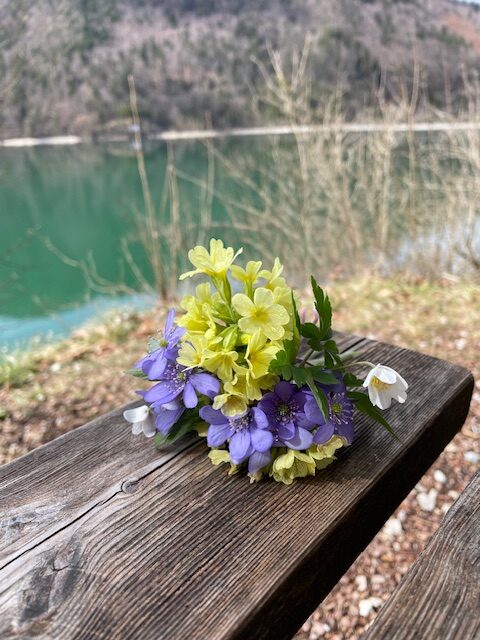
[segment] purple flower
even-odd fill
[[[268,421],[263,411],[258,407],[253,407],[242,415],[230,418],[224,416],[220,410],[216,410],[209,406],[205,406],[200,409],[200,417],[210,425],[207,434],[207,444],[211,447],[217,447],[223,445],[228,439],[230,456],[232,464],[240,464],[249,458],[249,473],[254,473],[270,462],[270,455],[269,451],[273,444],[274,439],[272,434],[268,429]]]
[[[176,363],[168,362],[163,372],[159,377],[159,382],[149,389],[144,395],[144,399],[151,404],[154,409],[168,404],[182,397],[185,408],[191,408],[196,407],[198,403],[197,392],[212,398],[219,393],[220,381],[214,376],[204,372],[196,373],[194,369],[188,369]]]
[[[281,381],[276,384],[273,392],[266,393],[260,401],[258,407],[266,414],[270,428],[274,434],[275,446],[286,446],[292,449],[301,450],[306,449],[313,443],[313,436],[310,430],[314,428],[314,423],[309,421],[305,416],[304,408],[307,397],[303,391],[298,389],[294,384],[285,381]]]
[[[354,434],[353,420],[354,406],[351,400],[348,398],[345,385],[341,378],[338,384],[326,386],[319,385],[326,395],[328,406],[328,417],[326,421],[312,394],[307,391],[307,400],[305,404],[305,413],[308,420],[318,426],[313,438],[313,442],[317,444],[322,444],[326,442],[335,434],[346,439],[349,445],[353,442]]]
[[[178,350],[177,346],[180,339],[183,335],[185,331],[183,328],[175,326],[174,322],[175,312],[172,308],[167,317],[163,336],[158,339],[159,347],[147,355],[135,364],[135,368],[141,369],[144,374],[148,376],[149,380],[159,380],[166,368],[169,362],[175,362],[178,354]]]

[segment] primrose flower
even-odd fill
[[[220,409],[225,416],[232,417],[244,414],[247,410],[246,377],[236,374],[231,381],[224,382],[224,386],[223,393],[218,395],[214,398],[213,407],[215,409]]]
[[[250,372],[253,378],[259,378],[268,374],[270,364],[280,349],[280,345],[271,342],[267,342],[266,336],[258,329],[250,338],[248,342],[245,357]]]
[[[244,283],[245,292],[250,295],[253,290],[253,286],[258,280],[260,271],[263,263],[259,261],[249,261],[247,264],[245,269],[236,265],[231,265],[231,273],[233,278]]]
[[[252,408],[242,415],[231,418],[226,417],[221,411],[214,409],[210,406],[203,406],[199,412],[201,418],[210,424],[207,435],[207,444],[211,447],[217,447],[223,445],[228,439],[229,445],[230,459],[233,464],[240,464],[255,452],[265,453],[269,451],[273,444],[273,435],[268,429],[268,422],[264,413],[257,407]]]
[[[314,460],[315,462],[316,469],[320,470],[326,467],[336,459],[334,454],[336,450],[344,446],[344,441],[341,437],[334,435],[323,445],[315,444],[310,447],[307,452]]]
[[[184,296],[180,302],[180,307],[187,312],[179,318],[177,324],[183,327],[190,333],[196,333],[208,336],[214,336],[216,332],[216,327],[215,320],[213,316],[213,309],[220,299],[218,293],[212,294],[210,283],[201,283],[196,288],[195,296],[191,295]]]
[[[288,485],[292,484],[294,479],[300,477],[305,477],[309,475],[314,476],[316,467],[314,459],[309,454],[298,451],[289,448],[287,452],[279,456],[274,460],[270,474],[275,480]]]
[[[199,274],[203,273],[211,277],[225,276],[228,270],[238,255],[244,250],[240,248],[235,254],[233,247],[224,248],[222,240],[210,239],[210,253],[204,246],[197,246],[193,249],[189,251],[188,256],[190,261],[196,269],[185,273],[180,276],[180,280]]]
[[[175,312],[172,308],[169,312],[167,317],[163,336],[154,340],[159,346],[135,364],[135,368],[141,369],[144,374],[147,375],[149,380],[158,380],[169,362],[175,362],[178,352],[177,346],[180,339],[185,331],[181,327],[175,326],[174,322]]]
[[[392,399],[396,399],[400,403],[404,403],[407,396],[408,383],[393,369],[385,365],[378,364],[370,370],[362,386],[368,388],[368,392],[370,400],[374,406],[378,406],[381,410],[388,409],[391,405]]]
[[[239,293],[234,295],[232,299],[232,305],[241,317],[238,323],[239,327],[243,333],[252,334],[259,330],[268,338],[272,340],[279,340],[283,338],[285,333],[284,325],[289,323],[290,317],[286,309],[282,306],[274,302],[274,296],[272,291],[262,287],[255,289],[253,301],[244,294]]]
[[[287,446],[292,449],[301,450],[306,449],[313,443],[313,436],[310,430],[315,425],[307,420],[304,411],[304,407],[306,400],[306,395],[290,382],[281,381],[276,384],[273,392],[266,393],[258,405],[267,416],[270,427],[274,433],[275,439],[275,446]]]
[[[152,437],[155,435],[156,431],[153,418],[149,408],[146,404],[142,406],[127,410],[123,412],[123,416],[126,421],[132,424],[132,434],[137,435],[143,432],[146,437]]]
[[[327,400],[328,408],[328,416],[326,421],[312,393],[307,391],[307,400],[305,404],[305,414],[308,420],[318,426],[313,438],[314,444],[323,444],[330,440],[334,434],[344,438],[349,445],[353,442],[354,434],[353,416],[354,412],[354,406],[351,400],[348,398],[343,380],[339,380],[338,384],[325,386],[319,385],[324,392]]]
[[[274,261],[273,267],[271,271],[265,270],[260,271],[259,276],[267,281],[265,287],[273,291],[276,287],[288,288],[285,279],[281,275],[284,268],[277,256]]]
[[[151,404],[154,409],[160,406],[164,406],[182,396],[185,407],[190,408],[196,407],[198,403],[197,392],[212,398],[218,393],[220,386],[218,379],[207,373],[202,372],[196,373],[195,370],[187,369],[180,364],[169,363],[162,375],[159,382],[148,390],[144,395],[144,399]]]

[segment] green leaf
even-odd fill
[[[367,394],[359,391],[348,391],[347,395],[355,404],[357,409],[362,413],[366,414],[380,424],[395,438],[400,442],[402,442],[388,422],[381,413],[371,402]]]
[[[131,369],[125,370],[125,373],[134,377],[144,379],[148,379],[148,376],[144,374],[142,370],[137,368],[133,368]]]
[[[300,334],[301,332],[301,321],[298,312],[293,292],[292,290],[291,296],[292,300],[292,304],[294,312],[295,324],[297,329]]]
[[[334,374],[330,372],[325,370],[324,366],[313,366],[308,368],[308,370],[312,375],[314,380],[319,383],[327,385],[331,385],[338,384],[339,380]]]
[[[312,392],[317,404],[320,409],[325,420],[328,420],[328,404],[326,396],[322,389],[321,389],[316,385],[311,372],[306,381],[307,384]]]
[[[331,304],[328,296],[318,284],[313,276],[311,276],[311,285],[315,300],[315,305],[319,318],[319,327],[321,339],[329,338],[331,334],[332,310]]]
[[[363,385],[363,381],[354,374],[350,372],[348,372],[343,375],[344,382],[347,387],[360,387]]]
[[[201,421],[198,414],[198,408],[193,409],[187,409],[172,427],[166,437],[160,433],[155,436],[155,444],[158,446],[168,443],[172,443],[185,435],[192,430],[197,423]]]
[[[310,348],[316,351],[323,351],[323,346],[321,333],[319,328],[316,324],[308,322],[301,325],[300,334],[307,339],[306,340]]]

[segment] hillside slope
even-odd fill
[[[391,85],[410,79],[413,55],[425,69],[431,101],[442,106],[446,93],[454,96],[461,79],[463,64],[472,68],[480,61],[480,13],[477,6],[444,0],[58,0],[0,0],[0,136],[86,133],[129,112],[126,76],[135,73],[142,118],[156,128],[185,128],[203,126],[206,118],[216,127],[237,126],[278,119],[278,115],[265,108],[256,109],[252,96],[263,84],[256,60],[268,64],[267,41],[287,60],[301,47],[307,34],[311,41],[309,72],[312,82],[312,104],[320,104],[340,81],[346,92],[345,101],[352,114],[368,102],[382,70],[388,69]]]

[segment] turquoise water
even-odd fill
[[[152,300],[150,296],[110,295],[92,290],[81,270],[72,261],[89,260],[103,280],[114,283],[122,282],[129,286],[135,286],[135,280],[122,257],[121,238],[134,232],[133,218],[135,213],[144,209],[136,159],[126,143],[114,146],[45,147],[1,150],[0,155],[0,346],[19,344],[37,334],[61,336],[90,317],[111,307],[129,306],[137,308],[150,304]],[[203,144],[183,142],[175,144],[175,164],[178,170],[196,179],[204,180],[207,168],[207,155]],[[165,188],[166,150],[164,144],[145,148],[145,157],[153,201],[158,204]],[[179,181],[182,208],[195,212],[201,197],[200,188],[189,181]],[[134,259],[147,281],[152,280],[148,262],[141,247],[133,245]],[[222,218],[222,207],[214,201],[213,208]],[[248,149],[248,143],[237,143]]]

